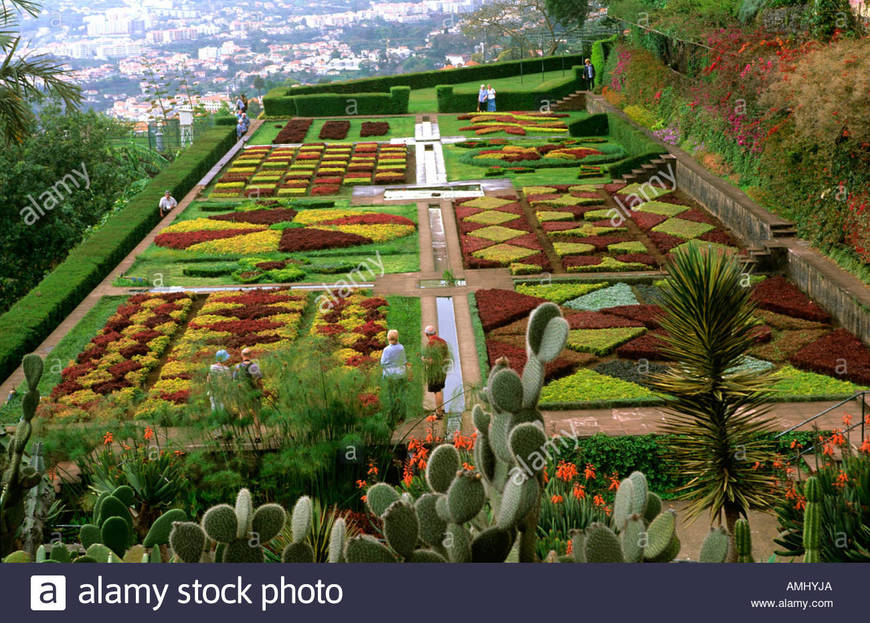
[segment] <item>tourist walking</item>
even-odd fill
[[[259,364],[251,358],[251,349],[246,347],[241,352],[241,362],[236,365],[233,371],[233,379],[236,383],[236,396],[239,416],[243,418],[251,417],[258,432],[260,428],[259,415],[262,401],[263,385],[263,375]]]
[[[235,107],[236,107],[237,114],[240,114],[247,111],[247,103],[243,93],[237,99]]]
[[[594,65],[592,65],[590,60],[591,59],[587,58],[583,67],[583,74],[585,86],[587,91],[593,91],[594,87],[594,83],[596,72]]]
[[[487,112],[496,112],[496,91],[491,85],[487,85]]]
[[[159,210],[160,218],[164,218],[173,208],[177,206],[177,202],[171,194],[170,190],[165,190],[164,195],[160,200],[158,205]]]
[[[240,140],[247,132],[249,128],[250,123],[248,118],[245,112],[242,112],[239,116],[237,126],[237,136]]]
[[[478,94],[477,108],[477,112],[483,112],[487,105],[488,96],[488,92],[485,84],[481,84]]]
[[[388,330],[387,337],[388,344],[383,350],[380,362],[385,390],[385,397],[388,404],[391,426],[405,419],[407,402],[406,394],[409,364],[407,360],[406,352],[403,345],[399,343],[399,334],[397,330]]]
[[[231,369],[224,363],[231,357],[226,350],[222,349],[217,351],[215,357],[216,361],[210,367],[207,377],[207,390],[210,401],[212,414],[225,411],[225,402],[229,388],[231,376]]]
[[[428,325],[424,331],[427,341],[423,351],[424,374],[428,391],[434,394],[435,402],[435,416],[440,420],[444,415],[443,391],[446,381],[447,372],[452,362],[449,347],[446,341],[439,337],[434,326]]]

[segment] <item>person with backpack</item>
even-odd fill
[[[447,374],[452,364],[451,354],[448,343],[437,335],[437,331],[434,326],[430,325],[425,328],[424,333],[427,341],[424,346],[422,356],[424,367],[424,373],[428,391],[434,394],[435,402],[434,416],[438,419],[443,418],[445,413],[444,409],[443,392],[446,382]]]
[[[207,377],[207,382],[208,394],[211,406],[212,414],[225,411],[225,401],[229,387],[229,381],[231,377],[231,371],[225,362],[231,357],[226,350],[222,349],[217,351],[215,357],[216,361],[210,367]]]
[[[258,363],[251,358],[251,349],[246,347],[241,350],[241,362],[236,365],[233,371],[233,379],[236,383],[239,417],[252,417],[254,424],[258,431],[260,430],[259,415],[262,401],[263,387],[263,375]]]

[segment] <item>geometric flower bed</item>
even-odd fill
[[[211,192],[210,198],[277,197],[332,195],[340,193],[343,186],[402,183],[406,180],[407,162],[407,147],[402,144],[357,143],[351,144],[306,143],[298,147],[255,146],[246,148],[232,163]],[[340,133],[339,127],[327,125],[340,122],[327,122],[324,127]]]
[[[488,148],[473,148],[477,141],[470,144],[458,143],[458,147],[469,148],[458,160],[463,163],[489,167],[513,165],[535,169],[546,168],[575,167],[579,164],[598,164],[615,161],[624,157],[624,149],[611,143],[587,145],[576,139],[554,139],[546,142],[536,141],[519,141],[512,143],[494,145]]]
[[[665,336],[658,322],[664,310],[657,304],[660,295],[656,286],[643,284],[611,283],[533,283],[516,285],[516,291],[496,290],[478,290],[475,295],[479,316],[483,327],[490,367],[502,356],[506,356],[514,369],[521,371],[525,361],[525,335],[529,311],[546,299],[559,304],[570,328],[565,348],[556,360],[547,366],[541,401],[544,408],[555,409],[606,406],[656,404],[662,402],[648,387],[649,374],[662,370],[668,364],[663,349]],[[775,277],[756,284],[753,296],[760,306],[755,314],[758,324],[753,331],[754,344],[739,369],[774,370],[778,378],[772,388],[776,401],[841,399],[870,383],[870,350],[846,329],[834,330],[828,322],[812,320],[803,317],[819,308],[788,281]],[[790,310],[771,311],[763,308],[770,295],[789,291]]]
[[[272,142],[274,144],[289,144],[302,143],[305,139],[310,127],[313,123],[313,118],[295,118],[288,121],[286,125],[280,130],[278,134]]]
[[[656,269],[658,264],[645,245],[630,234],[627,225],[613,220],[613,211],[603,206],[601,197],[594,186],[577,186],[555,185],[523,188],[523,192],[567,272],[614,272]]]
[[[388,135],[390,128],[390,123],[385,121],[371,122],[366,121],[361,124],[360,137],[362,138]]]
[[[213,361],[216,350],[226,349],[232,357],[225,363],[231,367],[238,362],[241,349],[247,347],[252,349],[254,358],[266,353],[290,347],[298,335],[299,325],[308,300],[307,295],[293,294],[287,287],[266,290],[229,292],[214,292],[207,296],[203,305],[192,318],[161,369],[159,379],[151,388],[146,399],[137,410],[137,415],[169,410],[185,404],[189,398],[195,378],[202,379]]]
[[[739,252],[739,245],[729,233],[714,218],[692,201],[678,198],[670,190],[645,184],[642,190],[643,196],[625,189],[635,189],[636,184],[629,187],[617,185],[608,186],[618,204],[625,208],[631,218],[662,254],[666,255],[674,250],[686,246],[690,240],[704,241],[714,248],[730,252]]]
[[[554,133],[567,134],[568,130],[567,125],[562,119],[569,117],[568,114],[526,112],[522,113],[501,113],[484,112],[458,115],[457,120],[470,120],[470,125],[461,127],[459,131],[474,131],[478,136],[498,132],[503,132],[514,135],[525,135],[529,133]]]
[[[368,292],[356,292],[347,297],[339,298],[329,309],[318,309],[311,328],[311,334],[328,338],[333,342],[335,359],[342,365],[353,367],[369,366],[378,363],[383,349],[386,345],[386,321],[389,305],[386,299],[379,297],[372,297]]]
[[[279,208],[240,211],[177,222],[163,229],[155,238],[155,244],[162,247],[216,255],[246,255],[276,252],[290,253],[318,249],[339,248],[384,242],[413,234],[417,227],[412,220],[399,215],[378,213],[355,209],[314,209],[298,211]]]
[[[342,140],[346,138],[350,127],[350,122],[346,120],[331,120],[325,122],[320,131],[318,138],[322,140]]]
[[[77,357],[76,362],[61,371],[61,381],[51,393],[51,399],[64,406],[86,409],[103,395],[114,394],[116,399],[128,404],[132,399],[136,389],[142,387],[151,371],[159,365],[161,357],[184,321],[193,302],[189,295],[182,293],[156,295],[142,294],[129,297],[107,321],[100,332]]]
[[[494,197],[479,197],[454,204],[454,209],[457,219],[463,256],[467,268],[510,267],[512,274],[527,274],[551,271],[551,265],[544,252],[540,241],[525,217],[520,202]]]

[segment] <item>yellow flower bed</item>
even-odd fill
[[[261,225],[246,223],[237,223],[229,221],[223,221],[213,220],[206,218],[197,218],[175,223],[161,230],[161,233],[183,233],[197,231],[230,230],[229,229],[242,231],[262,228]]]
[[[250,254],[274,252],[278,250],[278,246],[283,232],[271,229],[224,239],[207,241],[190,246],[187,250],[196,253],[208,253],[232,255],[239,254]]]
[[[413,234],[417,229],[413,226],[409,225],[389,224],[377,224],[373,225],[326,225],[321,229],[338,231],[360,235],[372,239],[374,243],[379,243]]]

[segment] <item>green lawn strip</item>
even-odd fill
[[[387,314],[387,328],[398,330],[400,343],[404,346],[407,359],[412,367],[408,399],[409,410],[407,416],[412,417],[421,411],[423,396],[421,358],[421,337],[422,333],[421,318],[421,303],[419,298],[395,296],[387,296],[389,307]]]
[[[474,293],[467,294],[477,355],[480,369],[481,379],[485,382],[489,375],[489,365],[485,334],[479,314]]]
[[[128,296],[107,296],[101,298],[85,315],[60,341],[44,359],[44,372],[38,387],[42,396],[47,396],[61,380],[61,371],[71,363],[97,333],[102,329],[106,322],[123,302],[127,300]],[[27,385],[23,382],[16,388],[19,396],[12,404],[3,406],[0,410],[0,422],[15,421],[21,414],[20,399]]]

